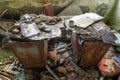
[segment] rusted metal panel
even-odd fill
[[[86,66],[97,65],[104,55],[108,49],[109,49],[110,45],[103,42],[101,41],[103,40],[92,39],[86,40],[88,39],[84,40],[77,39],[79,38],[77,34],[73,33],[71,39],[72,46],[73,50],[73,52],[75,56],[76,61],[78,62],[80,66]],[[83,44],[82,42],[83,40]]]
[[[46,40],[42,40],[40,41],[26,42],[13,42],[10,44],[14,55],[15,55],[25,68],[41,67],[44,67],[46,63],[47,58],[48,46],[48,41]]]
[[[83,44],[83,45],[81,53],[82,55],[81,54],[80,64],[79,62],[80,66],[84,66],[97,65],[105,54],[109,48],[111,46],[108,44],[106,44],[101,41],[94,40],[96,41],[92,40],[87,41],[89,40],[85,41]]]

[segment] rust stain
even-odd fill
[[[94,40],[96,39],[92,40],[94,39],[84,40],[85,41],[81,44],[78,43],[78,38],[76,34],[74,33],[73,33],[71,38],[72,48],[73,48],[73,52],[75,56],[76,61],[78,62],[80,66],[86,66],[97,65],[107,51],[109,49],[110,45],[102,42],[101,40]]]
[[[79,65],[82,66],[86,66],[97,65],[102,58],[105,54],[109,48],[111,46],[108,44],[106,44],[101,41],[97,40],[99,41],[95,40],[97,41],[92,40],[94,41],[90,40],[88,42],[88,40],[84,42],[83,45],[82,50],[80,54],[82,54],[81,57]]]

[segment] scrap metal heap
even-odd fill
[[[24,73],[25,75],[24,79],[27,80],[105,80],[100,76],[108,77],[112,77],[115,75],[119,75],[120,71],[120,61],[119,48],[120,40],[119,38],[120,34],[112,30],[102,21],[103,17],[98,15],[94,13],[85,13],[85,14],[74,16],[68,16],[52,17],[43,15],[27,14],[23,15],[19,21],[15,23],[14,27],[10,30],[9,31],[9,46],[10,46],[12,50],[14,55],[15,55],[22,65],[18,67],[22,69],[20,73],[21,73],[19,77],[18,75],[16,79],[23,80]],[[118,50],[113,50],[116,49]],[[21,77],[22,74],[22,79]]]

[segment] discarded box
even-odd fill
[[[80,45],[80,42],[79,44],[77,40],[78,36],[74,33],[73,32],[71,39],[72,46],[73,48],[73,52],[75,56],[75,59],[78,59],[75,61],[79,62],[79,65],[82,66],[86,66],[97,65],[104,55],[108,49],[109,49],[110,45],[103,42],[101,41],[103,40],[94,40],[96,39],[92,40],[93,39],[89,40],[91,39],[87,40],[84,40]]]
[[[71,39],[72,46],[74,55],[75,55],[75,59],[77,60],[74,60],[78,62],[80,66],[86,66],[97,65],[104,55],[109,48],[110,46],[110,44],[106,43],[104,43],[101,37],[101,34],[99,32],[100,30],[104,30],[104,29],[109,31],[110,30],[106,28],[108,27],[102,22],[99,22],[95,23],[90,26],[87,27],[89,28],[83,29],[78,29],[78,28],[74,31],[78,33],[73,33]],[[96,31],[96,28],[97,26],[101,26],[100,27],[102,26],[102,28],[98,29],[98,27]]]
[[[100,32],[101,30],[105,30],[109,32],[112,31],[107,27],[108,26],[103,23],[105,22],[99,21],[97,22],[91,23],[91,24],[86,26],[86,28],[81,28],[77,26],[76,26],[71,29],[73,32],[71,37],[71,41],[74,55],[76,60],[75,61],[79,63],[80,66],[88,66],[97,65],[102,58],[109,48],[110,47],[110,43],[105,42],[107,43],[105,43]],[[90,19],[92,20],[93,17],[93,21],[94,21],[94,17],[90,12],[89,14],[85,15],[87,14],[84,15],[92,17]],[[98,20],[100,19],[101,21],[102,17],[99,18],[99,16],[99,15],[94,14],[97,16],[98,16],[97,18],[96,16],[96,21],[98,18]],[[87,23],[89,23],[88,21]],[[90,16],[91,15],[93,16]],[[111,37],[110,38],[111,40]]]
[[[83,46],[81,52],[82,55],[81,56],[80,63],[78,63],[82,66],[96,65],[98,64],[101,59],[104,55],[107,50],[108,50],[109,46],[109,45],[104,43],[101,41],[93,41],[95,40],[91,41],[93,40],[89,41],[90,40],[86,41],[83,43]]]
[[[27,42],[18,42],[20,41],[16,42],[15,41],[11,43],[10,44],[10,48],[12,49],[13,53],[18,59],[22,65],[26,68],[40,67],[44,67],[46,63],[47,59],[48,45],[48,40],[42,40],[40,41],[35,41],[29,42],[31,41]]]

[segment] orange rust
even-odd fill
[[[44,67],[46,63],[47,59],[48,47],[48,41],[46,40],[40,40],[42,41],[27,42],[13,42],[10,44],[11,50],[12,48],[13,53],[24,67],[27,68],[40,67]]]
[[[101,40],[93,39],[92,38],[88,40],[87,39],[85,40],[84,41],[81,45],[79,44],[77,40],[78,40],[77,37],[78,36],[74,33],[73,33],[71,38],[72,48],[73,48],[73,52],[75,56],[76,61],[78,62],[80,66],[86,66],[97,65],[100,61],[109,48],[110,46],[110,45],[105,43]]]

